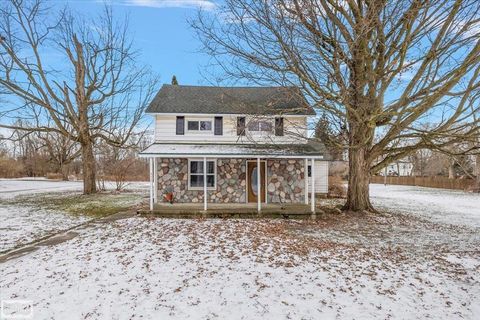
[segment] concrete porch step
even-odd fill
[[[306,205],[293,204],[286,204],[282,205],[276,204],[264,204],[262,208],[261,212],[257,212],[257,205],[247,204],[209,204],[208,210],[204,211],[202,205],[188,204],[156,204],[153,210],[139,210],[138,213],[142,215],[149,215],[158,217],[173,218],[276,218],[293,219],[298,218],[303,219],[312,217],[310,206]]]

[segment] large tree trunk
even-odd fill
[[[69,181],[69,165],[67,164],[61,164],[60,167],[60,171],[62,175],[62,180],[65,181]]]
[[[480,193],[480,155],[476,155],[475,162],[476,162],[475,167],[476,171],[475,169],[476,178],[475,191]]]
[[[346,211],[362,211],[364,210],[374,212],[376,212],[370,202],[369,195],[370,171],[370,164],[366,160],[366,146],[361,148],[355,148],[349,151],[349,174],[348,185],[347,200],[343,209]]]
[[[81,145],[82,153],[83,177],[84,194],[89,194],[96,193],[96,180],[95,163],[95,159],[93,151],[93,146],[91,142],[88,142]]]
[[[455,179],[456,176],[455,171],[455,162],[454,160],[450,160],[448,170],[448,178],[451,179]]]

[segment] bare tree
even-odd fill
[[[327,115],[323,113],[318,120],[315,127],[314,137],[324,143],[326,148],[328,151],[332,160],[343,160],[343,153],[347,144],[347,141],[344,128],[335,128],[333,127],[335,123],[330,121]]]
[[[55,167],[57,172],[61,174],[64,181],[68,181],[69,177],[69,165],[80,156],[80,150],[77,142],[73,141],[66,136],[58,133],[58,132],[53,131],[51,132],[34,132],[38,138],[42,143],[42,147],[48,152],[49,156],[49,160]]]
[[[42,142],[34,134],[26,134],[25,132],[14,130],[6,139],[8,140],[16,146],[15,157],[19,162],[23,164],[25,175],[31,177],[41,177],[46,175],[50,170],[51,165],[49,162],[49,156],[42,146]],[[28,127],[28,124],[20,120],[14,123],[15,125]]]
[[[479,153],[475,155],[474,162],[475,167],[474,172],[475,177],[476,181],[474,190],[479,193],[480,193],[480,153]],[[474,119],[478,122],[479,120],[480,122],[480,115],[478,112],[473,114]],[[480,135],[473,143],[477,145],[480,145]],[[472,109],[474,109],[473,104],[472,105]],[[480,95],[480,89],[479,91],[478,95],[479,93]]]
[[[356,1],[324,0],[226,0],[214,14],[200,11],[198,17],[192,23],[203,43],[204,50],[209,53],[227,79],[236,79],[261,84],[270,83],[299,86],[316,110],[326,112],[339,123],[338,127],[345,126],[348,135],[349,167],[348,195],[344,209],[353,211],[374,210],[369,199],[369,176],[396,160],[402,158],[421,148],[442,149],[453,143],[473,139],[480,131],[477,120],[472,120],[472,114],[480,112],[478,103],[472,107],[472,92],[479,88],[480,54],[479,0],[414,0],[380,1],[360,0]],[[429,130],[422,130],[422,122],[435,123]],[[400,139],[409,143],[397,143]]]
[[[475,162],[475,173],[476,179],[475,190],[476,192],[480,192],[480,155],[476,155]]]
[[[37,163],[37,153],[41,153],[51,168],[57,173],[61,174],[63,180],[68,180],[69,168],[69,164],[80,156],[80,150],[77,142],[72,140],[67,136],[60,134],[57,130],[47,131],[36,131],[35,129],[40,125],[37,118],[35,123],[26,122],[21,119],[17,119],[12,126],[22,128],[21,130],[13,130],[9,136],[3,139],[11,142],[14,149],[18,146],[26,168],[29,168],[29,162]],[[35,149],[35,154],[28,153],[26,149]],[[50,129],[55,125],[49,125]]]
[[[148,68],[140,66],[136,60],[138,53],[134,50],[128,35],[128,24],[126,19],[119,22],[113,19],[112,11],[107,6],[101,15],[93,19],[86,19],[66,9],[59,11],[47,6],[43,0],[28,1],[18,0],[11,0],[0,3],[0,90],[13,97],[11,105],[16,105],[3,113],[31,120],[35,119],[37,125],[31,129],[3,122],[1,126],[18,130],[55,133],[63,136],[79,144],[83,166],[84,193],[96,193],[94,146],[98,140],[119,147],[125,146],[132,132],[141,119],[144,108],[154,94],[157,84],[157,79],[151,76]]]
[[[134,166],[137,159],[133,149],[127,148],[129,149],[115,147],[105,144],[100,144],[98,147],[99,165],[100,173],[97,178],[99,186],[104,187],[106,179],[111,180],[115,183],[115,190],[120,191],[126,187],[128,182],[127,181],[132,167]]]
[[[137,154],[146,147],[145,143],[145,132],[138,132],[130,136],[130,145],[133,147],[125,148],[120,148],[104,143],[100,143],[97,147],[98,151],[97,151],[99,167],[98,184],[101,188],[104,188],[105,182],[106,179],[111,180],[115,183],[115,190],[120,191],[128,185],[128,181],[134,181],[147,179],[148,173],[148,164],[144,159],[138,158]]]

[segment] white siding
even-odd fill
[[[315,193],[320,193],[324,194],[328,193],[328,162],[326,161],[320,161],[316,160],[315,163]],[[312,182],[310,177],[309,180],[309,193],[312,189]],[[309,163],[310,165],[310,160]]]
[[[175,135],[176,125],[176,116],[156,116],[155,119],[156,119],[155,124],[155,141],[159,141],[164,140],[164,138],[172,135],[172,132],[174,136]]]
[[[307,116],[284,116],[284,136],[275,136],[274,133],[259,132],[247,132],[247,136],[237,136],[236,129],[237,115],[218,115],[223,117],[223,136],[215,136],[213,131],[203,132],[187,132],[187,120],[211,120],[213,127],[214,115],[185,115],[185,135],[176,135],[176,115],[155,115],[155,142],[189,142],[246,143],[307,143],[306,139],[302,139],[307,135]],[[266,118],[270,121],[274,122],[274,116]],[[247,123],[252,118],[247,115]]]

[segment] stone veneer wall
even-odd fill
[[[267,203],[304,203],[304,160],[282,160],[267,160]],[[246,203],[246,159],[217,159],[217,183],[216,190],[208,190],[208,203]],[[158,184],[159,202],[164,202],[163,197],[167,192],[174,192],[174,201],[180,203],[199,203],[203,202],[203,190],[188,190],[188,159],[163,158],[158,161]]]
[[[194,203],[203,202],[203,190],[188,190],[188,159],[163,158],[159,160],[158,167],[158,184],[159,202],[163,202],[163,196],[168,192],[174,192],[174,202],[185,203]],[[217,183],[216,190],[208,190],[208,203],[227,203],[231,202],[238,203],[245,203],[246,199],[245,184],[246,186],[245,175],[245,160],[241,159],[217,159]]]
[[[284,159],[278,160],[267,160],[267,203],[303,203],[305,195],[304,193],[305,185],[305,169],[304,160],[300,160],[292,159],[288,160]]]
[[[243,159],[217,159],[217,192],[210,196],[212,202],[225,203],[233,202],[236,203],[246,203],[246,161]]]

